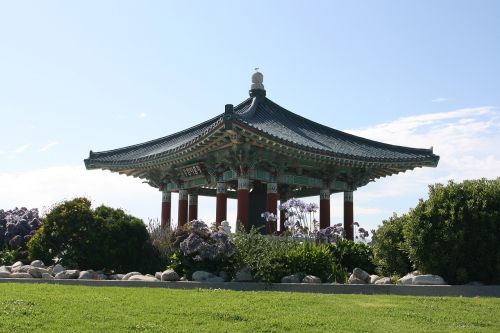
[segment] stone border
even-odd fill
[[[410,285],[361,285],[339,284],[310,284],[276,283],[270,284],[255,282],[231,282],[211,283],[195,282],[191,281],[187,282],[176,282],[160,281],[156,282],[136,281],[104,280],[64,280],[60,279],[56,280],[26,279],[4,278],[6,279],[0,279],[0,283],[18,283],[72,285],[86,286],[129,287],[165,288],[176,289],[218,289],[240,291],[268,291],[291,292],[317,293],[326,294],[348,294],[381,295],[420,296],[453,297],[500,297],[500,285],[477,286],[469,285],[440,285],[432,286]]]

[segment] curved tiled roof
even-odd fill
[[[419,149],[392,145],[366,139],[333,129],[302,117],[283,108],[261,94],[250,98],[235,107],[232,122],[237,125],[251,129],[256,133],[287,145],[325,155],[370,162],[416,162],[419,166],[424,165],[436,166],[440,157],[433,154],[432,149]],[[95,153],[91,152],[89,158],[85,160],[86,168],[95,168],[120,164],[143,162],[159,159],[181,151],[198,142],[211,133],[220,128],[224,122],[224,113],[200,124],[180,132],[161,138],[140,144],[113,150]]]

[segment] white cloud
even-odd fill
[[[140,113],[138,117],[140,118],[138,119],[143,119],[147,117],[147,114],[145,113]]]
[[[30,146],[30,144],[27,144],[20,146],[13,150],[13,153],[20,154],[25,152]]]
[[[447,99],[449,98],[442,97],[438,97],[431,100],[434,103],[443,103],[449,100]]]
[[[38,148],[38,152],[44,152],[59,144],[59,142],[57,141],[49,141],[48,143],[43,146],[39,149]]]

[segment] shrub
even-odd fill
[[[500,283],[500,178],[493,180],[484,179],[455,183],[451,180],[446,187],[438,183],[429,187],[429,200],[421,200],[416,207],[408,213],[408,221],[404,227],[404,233],[410,258],[418,269],[425,273],[439,274],[449,283],[465,283],[469,281],[481,281],[487,283]]]
[[[413,269],[409,258],[404,236],[403,229],[408,220],[408,215],[398,216],[395,213],[391,218],[383,221],[382,225],[377,230],[373,232],[372,240],[373,254],[373,261],[377,268],[378,273],[386,276],[397,275],[403,276]]]
[[[6,249],[15,250],[20,249],[21,251],[26,249],[26,244],[36,232],[40,225],[40,222],[38,213],[38,209],[28,209],[23,207],[21,208],[16,208],[6,211],[0,209],[0,249]]]
[[[134,270],[153,272],[159,265],[145,227],[142,221],[117,209],[102,206],[92,211],[90,201],[85,198],[76,198],[54,206],[43,220],[41,227],[28,244],[30,259],[40,259],[46,262],[51,262],[54,258],[66,266],[84,269],[112,269],[122,272]]]
[[[373,254],[372,249],[369,245],[360,242],[356,243],[350,240],[343,239],[338,241],[334,244],[330,244],[330,253],[340,265],[341,267],[345,268],[347,272],[352,272],[354,268],[358,267],[370,273],[373,273],[375,269],[375,265],[373,263]]]

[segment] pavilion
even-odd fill
[[[135,145],[102,152],[90,152],[89,157],[84,161],[87,169],[102,169],[143,179],[150,185],[162,191],[161,226],[171,226],[171,192],[178,192],[178,214],[177,221],[179,226],[197,218],[199,195],[216,197],[215,220],[218,225],[227,218],[227,198],[237,198],[237,222],[248,230],[251,225],[262,226],[265,222],[260,215],[264,211],[277,213],[278,200],[285,201],[292,197],[320,196],[319,220],[321,229],[330,226],[330,194],[344,192],[344,226],[347,238],[353,239],[353,191],[377,179],[420,167],[436,167],[440,158],[431,149],[421,149],[392,145],[366,139],[336,130],[302,117],[285,109],[267,98],[263,83],[263,75],[258,71],[253,74],[249,98],[236,106],[225,104],[225,112],[191,128],[158,139]],[[267,226],[267,233],[277,232],[277,224]],[[280,214],[280,230],[284,230],[284,214]]]

